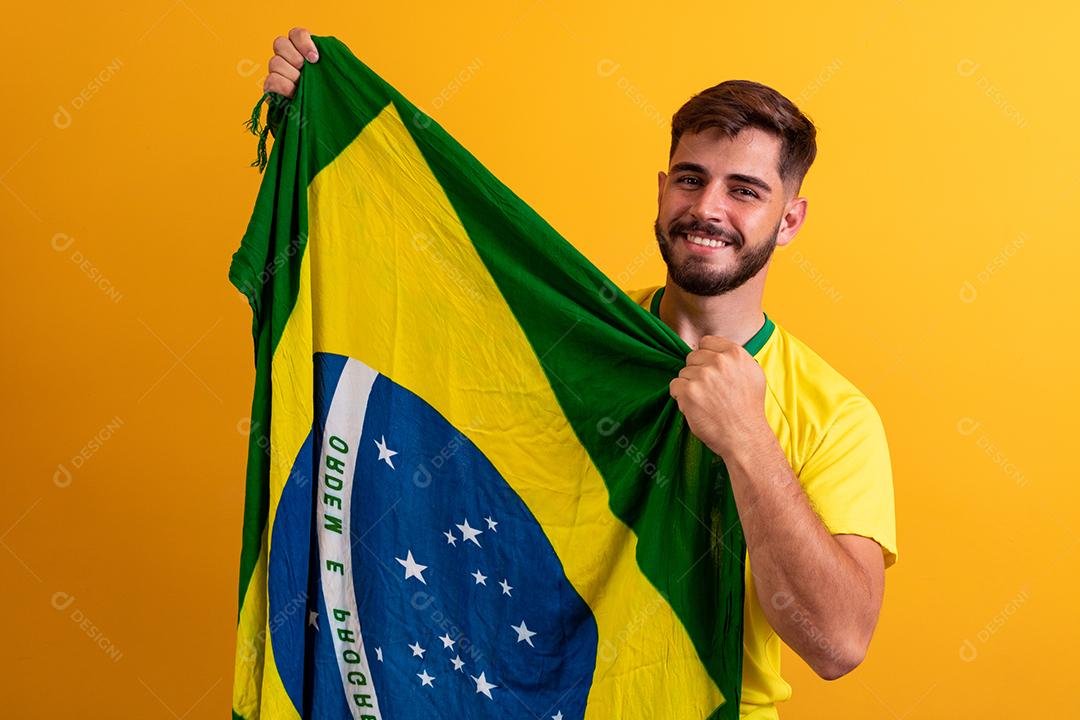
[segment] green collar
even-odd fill
[[[764,322],[760,329],[743,345],[744,349],[752,356],[757,354],[765,344],[770,337],[776,326],[764,311]],[[655,293],[651,303],[650,312],[658,318],[660,317],[659,310],[661,297],[665,289],[664,287],[660,287]]]

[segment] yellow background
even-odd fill
[[[1072,225],[1080,162],[1077,10],[1066,5],[899,2],[789,4],[579,5],[559,0],[484,3],[465,9],[401,4],[303,9],[282,4],[165,0],[115,5],[23,4],[6,7],[3,138],[0,148],[0,205],[6,242],[3,365],[5,491],[0,516],[4,717],[221,718],[229,712],[247,421],[253,376],[249,310],[225,277],[259,187],[254,140],[240,125],[258,98],[273,38],[297,23],[337,37],[457,138],[623,288],[663,282],[653,234],[657,171],[666,165],[669,115],[693,93],[729,77],[759,80],[790,96],[819,126],[819,157],[806,180],[809,219],[794,243],[774,259],[765,309],[859,386],[877,404],[888,433],[894,464],[900,561],[888,571],[883,614],[866,662],[850,675],[828,684],[785,650],[784,673],[795,689],[782,718],[1065,717],[1080,714],[1071,678],[1079,668],[1077,474],[1069,460],[1075,440],[1078,247]]]

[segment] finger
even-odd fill
[[[289,33],[289,39],[294,47],[310,62],[317,62],[319,57],[318,53],[309,31],[304,28],[293,28]]]
[[[296,84],[282,76],[275,73],[269,75],[264,82],[264,91],[278,94],[288,98],[292,98],[295,92]]]
[[[269,62],[268,67],[270,74],[277,74],[294,83],[298,82],[300,75],[300,71],[283,58],[276,54]]]
[[[305,62],[303,57],[290,40],[290,39],[279,35],[274,41],[273,46],[275,55],[281,57],[292,66],[298,70],[302,68]]]
[[[680,394],[684,391],[688,381],[680,377],[675,377],[669,384],[669,392],[672,397],[677,400]]]
[[[691,366],[699,366],[716,363],[718,351],[707,349],[698,349],[690,352],[686,357],[686,365]]]
[[[690,380],[694,380],[702,377],[704,370],[702,366],[686,366],[680,370],[678,377]]]

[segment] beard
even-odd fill
[[[740,287],[759,272],[768,262],[775,248],[780,225],[780,221],[768,240],[755,247],[747,248],[742,236],[718,232],[715,226],[695,223],[674,225],[670,236],[664,234],[657,218],[654,228],[659,248],[673,282],[688,293],[703,296],[719,296]],[[698,232],[711,235],[718,235],[733,243],[732,249],[735,257],[735,267],[730,269],[717,268],[705,257],[691,255],[680,264],[674,264],[672,257],[672,237],[687,232]]]

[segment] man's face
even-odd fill
[[[785,218],[788,198],[777,171],[781,140],[773,134],[754,128],[743,129],[734,139],[727,138],[719,129],[711,128],[699,133],[686,133],[681,136],[668,172],[659,174],[659,206],[655,229],[660,251],[675,284],[692,294],[707,296],[721,295],[740,286],[758,274],[767,264],[776,245],[788,243],[801,221],[801,212],[792,226],[792,217]]]

